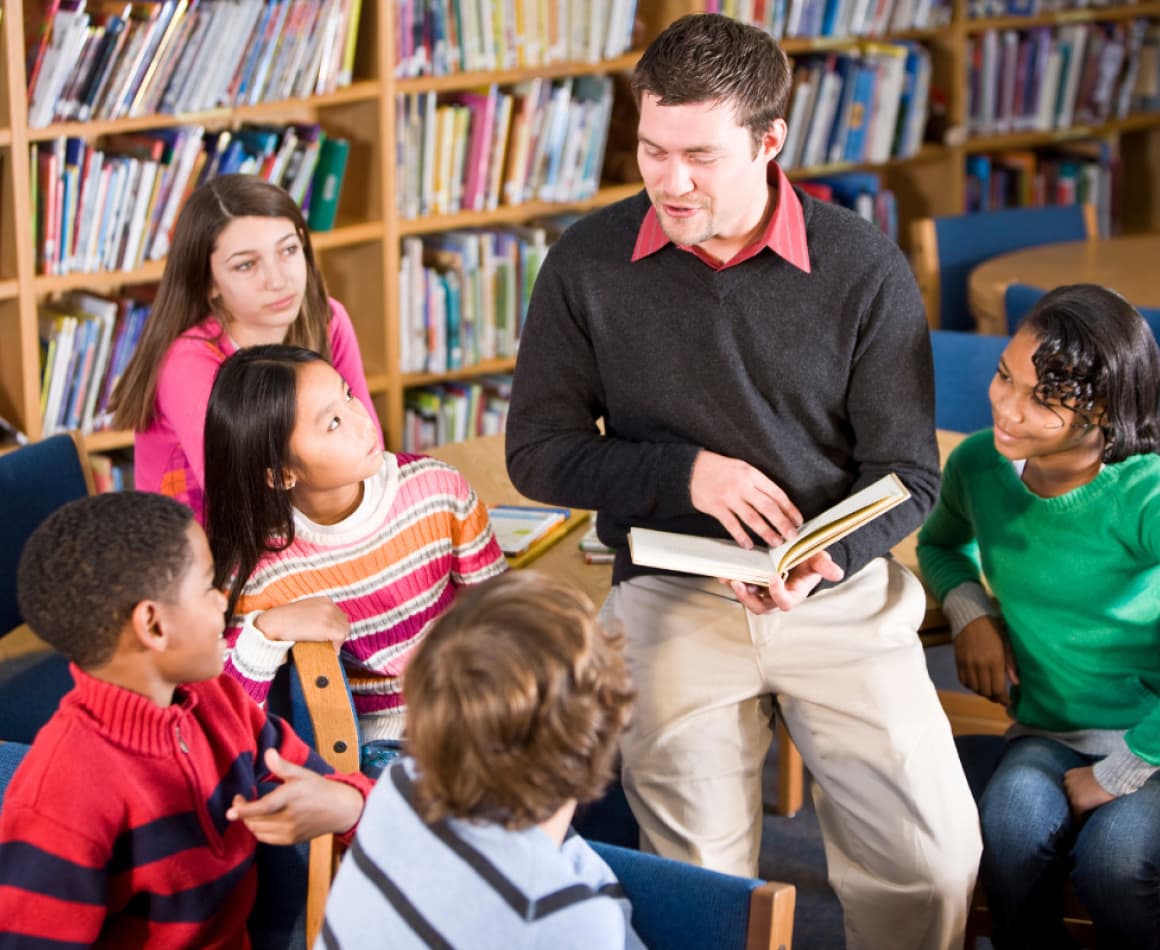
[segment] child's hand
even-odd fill
[[[310,770],[286,761],[273,749],[268,749],[265,756],[266,767],[284,783],[266,795],[254,801],[247,801],[240,795],[236,795],[226,816],[230,821],[241,820],[260,842],[277,845],[295,844],[323,834],[340,834],[350,830],[360,818],[364,804],[363,795],[352,786],[329,780]]]
[[[1074,814],[1080,816],[1112,800],[1116,797],[1105,790],[1094,777],[1094,767],[1088,766],[1068,770],[1063,778],[1064,787]]]
[[[1009,671],[1014,673],[1014,663],[1006,648],[1005,640],[994,617],[982,616],[967,624],[953,640],[958,677],[963,685],[988,699],[1006,706],[1011,703],[1007,685]],[[1013,676],[1012,680],[1017,683],[1017,678]]]
[[[774,578],[768,588],[736,581],[722,581],[728,584],[739,602],[753,613],[762,614],[777,610],[788,611],[802,602],[823,579],[837,583],[844,575],[842,570],[825,550],[817,553],[792,569],[784,581],[780,577]]]
[[[349,619],[329,598],[318,596],[297,601],[264,611],[255,619],[255,625],[267,639],[281,641],[328,641],[334,643],[337,650],[349,635]]]

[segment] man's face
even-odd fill
[[[762,221],[767,203],[766,168],[784,138],[784,123],[779,120],[756,151],[749,130],[738,124],[734,105],[720,100],[678,105],[660,106],[655,95],[642,94],[638,132],[638,161],[642,177],[664,233],[672,242],[686,246],[712,244],[728,245],[746,239]]]

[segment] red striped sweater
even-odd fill
[[[40,733],[7,789],[0,818],[0,948],[95,946],[113,948],[245,948],[250,944],[245,929],[256,891],[255,839],[242,822],[228,822],[224,815],[235,794],[254,799],[258,782],[270,779],[262,761],[267,748],[275,747],[283,757],[368,793],[372,783],[363,776],[335,773],[282,722],[247,699],[239,685],[225,677],[178,688],[171,706],[161,708],[145,697],[97,679],[73,667],[75,686]]]
[[[506,570],[506,562],[490,527],[486,509],[461,473],[444,463],[424,456],[385,453],[383,469],[366,483],[363,503],[339,525],[316,525],[295,512],[295,541],[286,549],[264,556],[244,589],[236,611],[247,623],[231,625],[226,634],[231,647],[225,671],[238,680],[255,700],[264,702],[275,674],[291,644],[267,640],[252,622],[260,612],[307,597],[325,595],[344,611],[350,622],[350,634],[342,649],[364,740],[402,737],[405,708],[401,688],[403,669],[431,623],[452,604],[457,586],[481,582]]]

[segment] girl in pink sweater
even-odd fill
[[[405,709],[400,686],[405,665],[432,622],[453,602],[458,586],[479,583],[502,572],[506,565],[482,504],[459,471],[428,457],[383,452],[375,424],[341,375],[317,354],[298,347],[267,345],[241,350],[223,363],[212,390],[206,417],[206,527],[216,567],[215,583],[228,589],[227,670],[259,703],[265,701],[272,679],[295,640],[331,640],[342,650],[364,741],[402,738]]]
[[[375,416],[350,315],[337,300],[329,299],[300,209],[284,190],[256,176],[233,174],[212,179],[194,192],[181,211],[153,308],[134,354],[111,399],[116,427],[135,431],[135,486],[141,490],[161,492],[189,505],[202,521],[204,476],[203,433],[206,406],[217,369],[233,351],[257,344],[286,342],[312,349],[335,364],[373,420]]]

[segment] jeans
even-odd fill
[[[1062,922],[1063,885],[1070,873],[1076,892],[1092,916],[1101,948],[1160,948],[1160,772],[1136,792],[1118,798],[1077,819],[1072,815],[1063,785],[1064,774],[1071,769],[1090,765],[1098,759],[1072,751],[1056,741],[1035,737],[1022,737],[1009,742],[981,797],[980,810],[984,847],[981,869],[993,926],[995,948],[1062,948],[1074,945]]]

